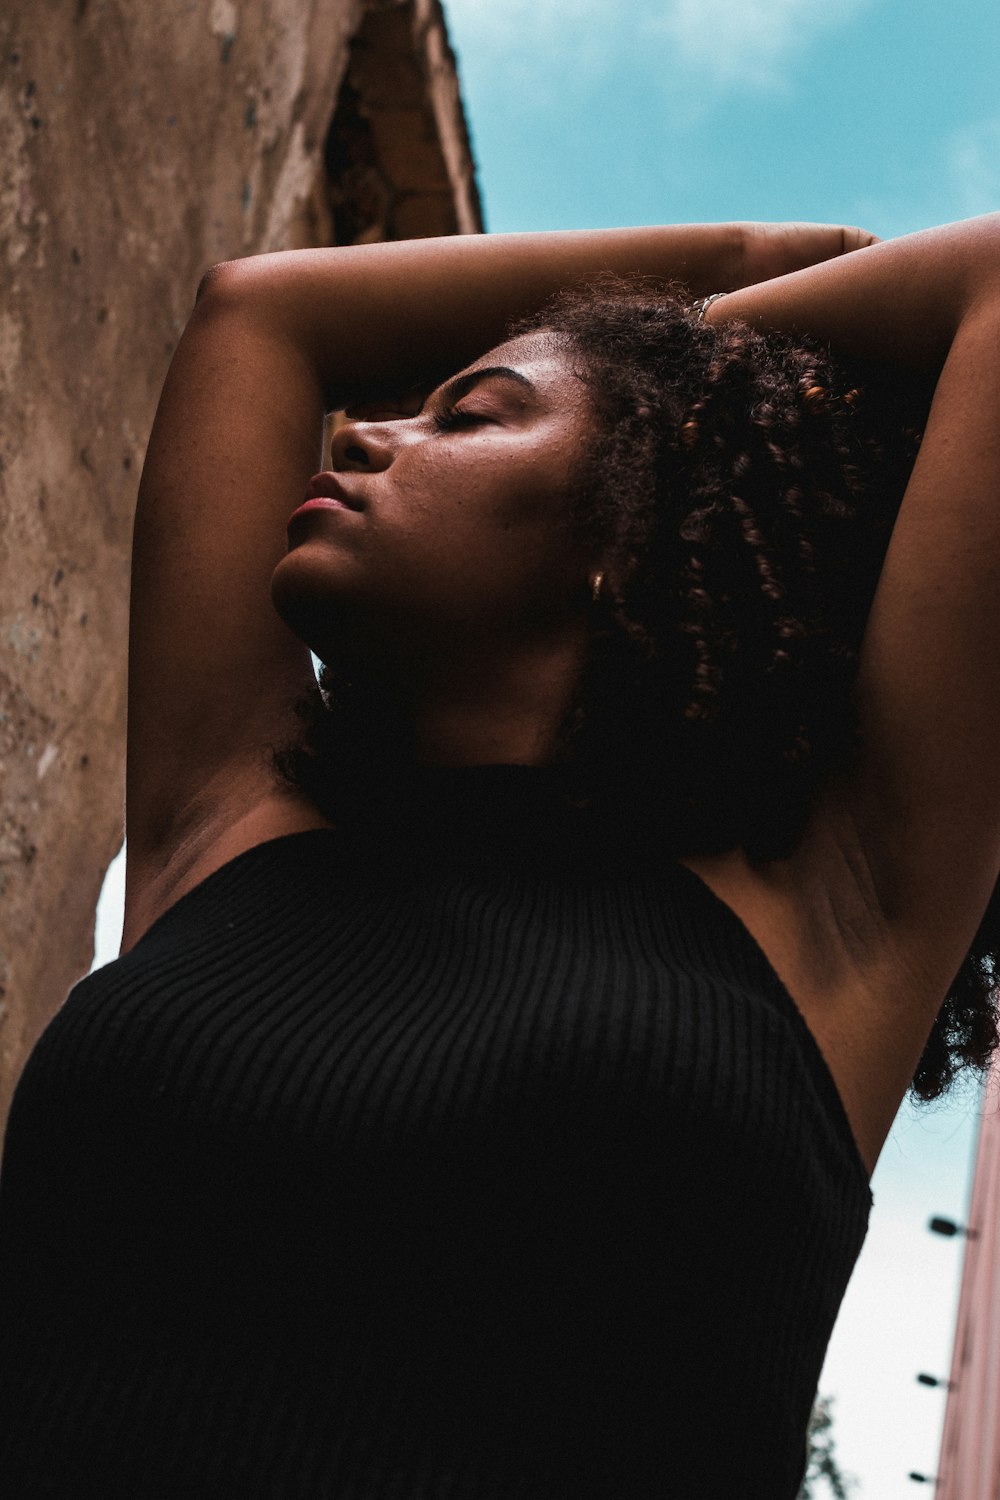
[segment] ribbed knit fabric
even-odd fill
[[[835,1086],[803,1020],[743,924],[674,860],[641,858],[556,800],[546,772],[497,767],[437,773],[406,807],[349,833],[324,829],[288,835],[247,850],[174,904],[126,956],[78,982],[34,1050],[14,1096],[0,1186],[0,1494],[22,1500],[522,1500],[794,1500],[804,1466],[806,1424],[833,1322],[864,1237],[872,1198]]]

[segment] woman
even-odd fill
[[[804,1468],[806,1424],[828,1337],[868,1222],[870,1173],[910,1080],[931,1097],[961,1063],[983,1064],[994,1042],[986,913],[998,874],[996,620],[1000,564],[998,215],[886,242],[826,226],[708,226],[457,239],[258,256],[208,276],[167,378],[149,448],[136,516],[130,640],[127,905],[121,959],[78,984],[29,1060],[10,1116],[2,1201],[4,1490],[22,1496],[263,1496],[314,1500],[540,1500],[565,1496],[793,1500]],[[312,478],[324,411],[348,407],[326,467]],[[907,434],[922,381],[934,392],[918,457]],[[325,662],[323,699],[312,693],[309,647]]]

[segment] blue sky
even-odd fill
[[[988,0],[707,0],[444,0],[478,167],[488,229],[497,232],[682,222],[797,219],[862,225],[885,238],[1000,208],[1000,5]],[[872,1181],[875,1203],[869,1236],[843,1306],[820,1386],[834,1395],[838,1449],[844,1466],[858,1478],[857,1500],[906,1500],[923,1491],[906,1478],[910,1468],[934,1474],[945,1397],[916,1383],[917,1371],[948,1375],[963,1245],[928,1234],[926,1221],[936,1213],[962,1219],[967,1206],[978,1114],[978,1094],[968,1089],[928,1110],[903,1105]]]
[[[489,228],[494,231],[753,218],[860,223],[887,237],[989,210],[1000,202],[1000,105],[994,80],[1000,55],[1000,8],[991,0],[945,5],[935,0],[631,0],[449,0],[446,10],[473,133]]]

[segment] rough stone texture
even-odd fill
[[[5,0],[0,30],[0,515],[0,1122],[28,1049],[92,957],[94,911],[105,869],[122,843],[129,552],[137,480],[159,390],[202,272],[219,259],[304,245],[476,231],[483,226],[452,57],[437,0],[107,0]]]

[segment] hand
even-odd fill
[[[741,277],[737,285],[748,286],[805,268],[878,243],[879,237],[862,228],[803,222],[751,223],[744,224]]]

